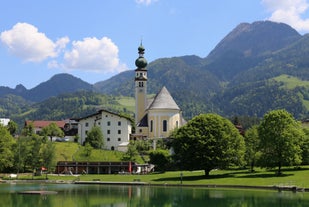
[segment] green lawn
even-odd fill
[[[257,168],[255,173],[251,173],[247,170],[213,170],[210,174],[210,178],[206,178],[204,175],[204,171],[176,171],[161,173],[154,173],[146,175],[118,175],[113,174],[93,175],[80,175],[79,178],[82,181],[92,181],[98,178],[100,181],[115,182],[131,182],[137,179],[150,184],[180,184],[181,174],[182,172],[182,183],[190,185],[236,185],[259,186],[275,186],[283,185],[309,188],[309,166],[303,166],[299,169],[292,168],[283,168],[283,175],[279,176],[275,175],[275,170],[270,171],[268,170]],[[73,160],[86,161],[119,161],[123,153],[119,152],[106,150],[94,150],[88,158],[83,155],[83,147],[76,143],[68,142],[61,142],[56,143],[57,161]],[[48,175],[48,180],[65,180],[72,181],[76,179],[76,176],[68,176]],[[33,177],[32,174],[19,175],[19,179],[45,179],[45,175],[41,177]],[[139,159],[137,163],[143,163]]]
[[[84,147],[78,144],[79,143],[69,142],[55,142],[56,154],[56,161],[103,161],[101,162],[108,161],[120,161],[123,155],[123,152],[118,151],[104,150],[94,149],[91,151],[91,155],[89,157],[85,156]],[[144,163],[143,162],[142,158],[138,157],[136,158],[136,162],[140,163]]]
[[[89,181],[98,180],[108,182],[132,182],[135,180],[139,180],[151,184],[175,184],[177,185],[181,183],[181,173],[182,175],[182,185],[234,185],[257,186],[296,186],[302,188],[309,188],[309,166],[303,166],[299,169],[289,168],[284,168],[283,175],[277,176],[274,171],[267,171],[263,169],[258,169],[255,173],[251,173],[247,170],[219,170],[211,171],[209,178],[205,178],[203,171],[177,171],[161,173],[154,173],[146,175],[118,175],[113,174],[95,175],[82,175],[78,176],[80,181]],[[53,175],[48,175],[48,180],[55,180],[72,181],[77,179],[77,176]],[[20,176],[20,179],[32,179],[32,175]],[[41,177],[33,177],[36,179],[45,179],[45,175]]]

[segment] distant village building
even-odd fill
[[[64,132],[65,136],[76,136],[77,134],[78,127],[78,123],[76,120],[66,119],[68,120],[56,121],[38,120],[29,120],[25,121],[25,127],[30,125],[31,124],[34,128],[34,133],[36,134],[40,134],[43,128],[51,124],[52,123],[54,123]]]
[[[64,130],[64,127],[66,122],[64,121],[54,121],[38,120],[29,120],[25,121],[25,123],[24,127],[26,127],[30,125],[32,125],[34,129],[34,133],[36,134],[40,134],[43,128],[46,127],[52,123],[55,123],[60,129]]]
[[[4,126],[7,126],[10,121],[10,119],[6,118],[0,118],[0,124]]]
[[[131,122],[128,118],[118,114],[105,110],[101,110],[96,113],[90,115],[79,119],[78,130],[79,140],[82,145],[86,141],[87,134],[94,126],[98,126],[101,130],[103,135],[104,141],[104,149],[122,151],[126,151],[129,143],[130,135],[132,130],[132,126]]]
[[[138,48],[139,57],[136,59],[135,64],[138,67],[135,71],[135,90],[136,108],[135,112],[136,130],[135,134],[131,134],[131,139],[135,140],[138,139],[152,139],[165,138],[169,136],[171,132],[176,128],[180,127],[185,124],[185,120],[183,119],[181,110],[178,106],[169,92],[165,86],[164,86],[154,98],[150,100],[147,99],[147,65],[147,61],[144,57],[144,53],[145,49],[141,44]]]

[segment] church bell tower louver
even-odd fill
[[[144,116],[147,105],[147,71],[146,67],[148,63],[147,64],[147,60],[144,57],[144,53],[145,49],[141,43],[139,47],[138,46],[138,51],[139,57],[136,59],[135,64],[137,68],[136,70],[135,68],[135,102],[136,100],[135,119],[137,125],[139,122],[142,118]]]

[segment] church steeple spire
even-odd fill
[[[138,68],[139,69],[146,69],[147,64],[148,64],[146,59],[144,57],[144,53],[145,49],[142,44],[142,41],[139,47],[138,46],[138,51],[139,57],[136,59],[135,64]]]
[[[135,122],[138,124],[142,118],[144,116],[147,105],[147,71],[146,67],[148,63],[147,64],[147,60],[144,57],[145,48],[143,46],[141,41],[140,47],[139,45],[138,50],[139,57],[136,59],[135,64],[137,68],[135,71],[135,95],[136,103],[135,118]]]

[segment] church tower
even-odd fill
[[[139,57],[136,59],[135,64],[137,68],[135,71],[135,98],[136,102],[135,117],[136,124],[138,124],[143,117],[144,116],[147,105],[147,71],[146,67],[148,63],[147,64],[147,60],[144,57],[144,53],[145,49],[141,43],[139,47],[138,46],[138,51]]]

